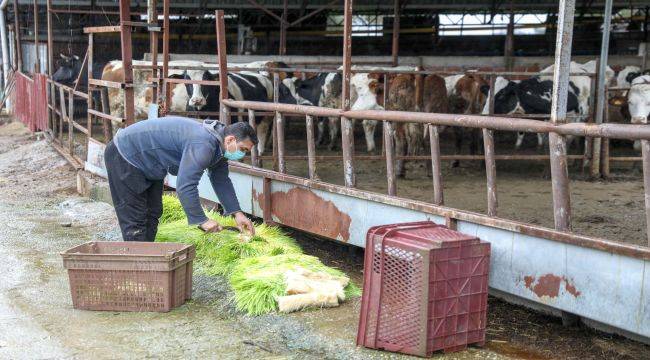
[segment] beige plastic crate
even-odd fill
[[[64,266],[68,271],[72,300],[74,309],[113,311],[145,311],[166,312],[183,304],[186,300],[191,298],[193,260],[195,256],[195,249],[193,245],[172,243],[130,242],[88,242],[61,253]]]

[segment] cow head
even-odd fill
[[[186,84],[187,92],[190,97],[188,101],[188,107],[195,109],[199,111],[205,107],[208,104],[208,100],[217,101],[217,99],[207,99],[214,96],[215,87],[218,98],[218,86],[195,84]],[[206,70],[188,70],[183,73],[183,77],[186,79],[197,80],[205,80],[212,81],[216,79],[216,77]]]
[[[279,85],[279,90],[278,99],[279,103],[292,104],[305,105],[310,106],[314,104],[308,100],[303,98],[297,93],[295,84],[296,78],[285,78]]]
[[[66,85],[72,85],[77,78],[81,69],[81,63],[78,56],[74,55],[68,56],[63,54],[59,54],[61,58],[57,61],[58,68],[52,76],[52,80]]]
[[[643,124],[647,123],[647,119],[650,114],[650,75],[644,75],[633,80],[632,85],[628,93],[628,105],[632,123],[635,124]]]
[[[352,89],[351,95],[356,94],[356,99],[350,108],[353,110],[383,110],[383,106],[379,105],[383,100],[383,84],[380,80],[383,78],[381,74],[377,73],[356,73],[351,78],[350,85]],[[381,94],[382,100],[379,99]]]

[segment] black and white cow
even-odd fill
[[[627,101],[632,124],[647,124],[647,120],[650,115],[650,75],[643,75],[633,79],[627,95]],[[634,150],[641,151],[641,142],[637,140],[634,143]]]
[[[553,87],[553,81],[535,77],[519,81],[511,81],[502,77],[498,77],[495,81],[495,90],[494,113],[498,115],[519,114],[519,115],[532,114],[550,114],[551,110],[551,103]],[[580,109],[579,98],[580,90],[570,81],[567,102],[567,114],[581,114]],[[519,149],[523,142],[525,133],[518,133],[515,148]],[[538,133],[538,147],[543,147],[543,135]],[[483,109],[483,114],[489,114],[489,105],[487,102]]]
[[[242,101],[272,102],[274,97],[273,90],[273,84],[268,75],[256,72],[228,72],[228,97],[235,100]],[[188,84],[186,88],[188,103],[188,110],[193,111],[218,112],[220,107],[219,86],[203,85],[197,86]],[[264,116],[257,116],[256,120],[259,143],[258,150],[260,156],[264,153],[271,125],[272,117]],[[289,104],[312,105],[307,101],[303,100],[296,96],[292,88],[281,82],[279,87],[278,102]],[[214,81],[219,77],[211,71],[204,71],[202,80]],[[233,115],[231,122],[248,121],[247,117]]]

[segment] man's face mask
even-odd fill
[[[224,153],[223,155],[226,159],[236,161],[238,161],[244,158],[245,154],[246,153],[239,148],[235,139],[232,139],[227,145],[226,143],[226,148]],[[233,152],[230,150],[234,148]]]

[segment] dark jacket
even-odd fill
[[[200,224],[208,220],[200,204],[197,186],[205,170],[207,169],[212,186],[227,215],[241,210],[229,175],[228,162],[223,156],[221,144],[223,140],[223,124],[213,120],[207,120],[202,123],[184,117],[165,117],[138,122],[119,131],[113,141],[124,159],[144,173],[146,178],[153,180],[164,179],[167,173],[177,176],[177,194],[187,215],[189,224]]]

